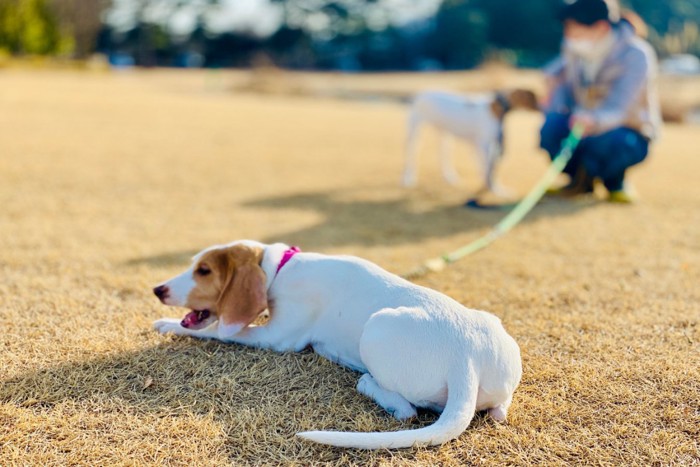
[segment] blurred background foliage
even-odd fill
[[[494,59],[525,67],[540,66],[558,52],[562,28],[554,18],[557,0],[273,0],[0,0],[0,53],[21,56],[47,55],[84,59],[95,53],[105,53],[114,65],[205,67],[247,67],[262,61],[286,68],[357,71],[364,70],[431,70],[472,68],[486,60]],[[700,55],[700,0],[626,0],[622,6],[636,12],[648,23],[650,40],[661,56],[685,53]]]

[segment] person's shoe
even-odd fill
[[[620,190],[610,191],[608,198],[608,201],[612,203],[625,204],[631,204],[636,201],[636,197],[630,192],[624,189]]]
[[[569,184],[562,187],[555,188],[553,187],[546,190],[546,195],[548,196],[566,198],[571,198],[580,195],[591,193],[593,192],[593,189],[582,189],[579,187]]]
[[[551,188],[546,191],[546,195],[568,198],[574,197],[579,195],[593,193],[594,189],[593,178],[588,175],[585,169],[581,166],[576,172],[571,182],[566,186],[559,188]]]

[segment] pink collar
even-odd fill
[[[276,276],[283,267],[295,254],[301,252],[300,248],[296,247],[297,246],[292,246],[285,251],[278,266],[276,272]]]

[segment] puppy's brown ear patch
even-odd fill
[[[217,306],[219,318],[224,325],[239,325],[246,326],[253,322],[261,312],[267,308],[266,275],[260,266],[263,250],[240,245],[232,246],[226,253],[228,262],[227,279],[222,290]]]

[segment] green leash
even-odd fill
[[[500,221],[486,234],[470,243],[450,253],[428,260],[417,268],[402,276],[407,279],[415,279],[428,273],[441,271],[446,265],[453,263],[486,247],[505,234],[518,224],[533,208],[543,196],[548,188],[556,179],[559,174],[563,171],[581,140],[583,135],[583,128],[576,124],[565,141],[559,153],[553,160],[547,171],[540,180],[524,198]]]

